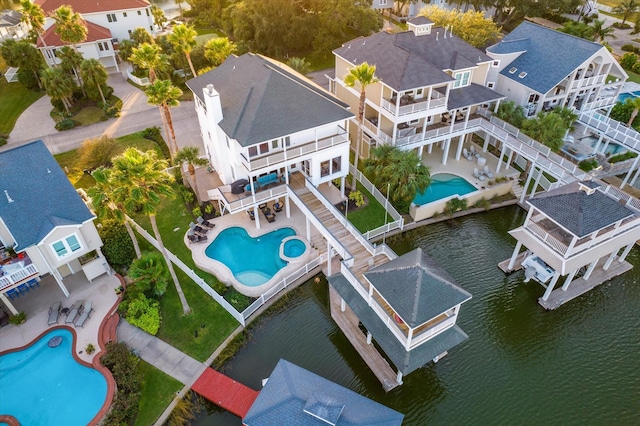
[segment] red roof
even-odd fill
[[[193,390],[212,402],[230,412],[242,418],[244,418],[257,397],[259,392],[252,389],[242,384],[211,368],[207,368],[192,386]]]
[[[145,0],[36,0],[35,3],[41,6],[46,15],[63,5],[71,6],[74,11],[82,14],[87,13],[92,13],[109,11],[144,8],[150,6],[149,1]]]
[[[99,40],[112,39],[111,31],[106,28],[88,21],[84,21],[87,27],[87,39],[81,43],[94,42]],[[41,42],[43,37],[47,47],[57,47],[67,45],[70,43],[64,43],[55,32],[56,25],[54,24],[45,31],[42,36],[37,38],[37,47],[41,48],[45,46]]]

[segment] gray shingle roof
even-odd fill
[[[471,85],[450,90],[447,105],[449,110],[487,103],[500,99],[504,99],[505,96],[489,88],[473,83],[469,84]]]
[[[422,25],[431,24],[434,22],[424,16],[417,16],[408,20],[407,22],[416,25]]]
[[[304,411],[313,412],[322,416],[332,413],[337,420],[334,424],[339,426],[380,425],[396,426],[401,424],[404,416],[400,413],[287,361],[281,358],[242,422],[249,426],[296,425],[306,426],[326,425],[328,424]]]
[[[598,189],[590,195],[579,189],[580,183],[575,182],[535,197],[531,198],[528,202],[570,232],[579,237],[583,237],[613,224],[621,220],[635,215],[634,211],[614,200]],[[594,188],[593,184],[586,183],[589,187]]]
[[[417,36],[411,31],[394,34],[380,32],[365,38],[361,37],[350,41],[334,51],[334,53],[355,65],[365,62],[376,66],[376,76],[386,84],[397,91],[401,91],[436,84],[449,82],[454,79],[443,71],[475,67],[478,63],[492,61],[489,57],[479,50],[455,36],[444,37],[444,28],[434,27],[430,34]]]
[[[350,118],[355,115],[346,109],[347,105],[338,100],[328,93],[263,57],[251,54],[246,54],[239,57],[231,56],[221,65],[215,69],[188,81],[187,86],[204,102],[202,89],[211,83],[220,95],[223,117],[219,125],[229,137],[238,141],[241,146],[250,146],[264,141],[268,141],[311,128]]]
[[[79,225],[94,217],[75,190],[65,174],[48,150],[42,141],[36,141],[0,153],[0,216],[16,241],[18,251],[38,243],[56,226]]]
[[[454,284],[454,280],[423,252],[420,247],[410,252],[368,271],[364,275],[400,316],[406,324],[413,328],[417,327],[445,312],[453,307],[470,299],[471,295],[461,288]]]
[[[546,93],[558,84],[579,66],[603,47],[599,44],[554,30],[546,28],[528,21],[524,21],[498,44],[486,48],[488,52],[499,54],[522,52],[517,58],[503,68],[500,74],[542,94]],[[508,72],[514,66],[517,70],[512,74]],[[526,76],[520,79],[519,74],[526,71]]]
[[[423,366],[437,356],[451,349],[469,337],[456,325],[448,329],[408,352],[405,348],[374,311],[368,306],[366,301],[360,296],[345,277],[341,273],[327,278],[329,282],[346,302],[382,349],[399,371],[406,375]]]

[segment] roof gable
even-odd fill
[[[0,216],[16,241],[19,250],[38,243],[55,228],[61,226],[75,226],[80,225],[94,217],[82,200],[42,141],[36,141],[0,153]]]
[[[461,288],[454,284],[453,279],[419,248],[375,268],[363,274],[392,307],[408,326],[414,328],[445,312],[449,309],[470,299],[471,295]]]
[[[35,3],[41,6],[45,14],[49,14],[58,8],[63,5],[71,6],[74,11],[82,14],[131,9],[137,9],[150,7],[149,1],[145,0],[87,0],[36,0]]]
[[[497,44],[488,48],[488,52],[498,54],[505,54],[522,52],[518,57],[500,71],[501,75],[543,94],[549,91],[597,52],[604,49],[602,45],[577,37],[541,26],[525,20],[514,30],[506,36]],[[513,68],[517,69],[512,73],[508,72]],[[520,77],[521,73],[526,73],[525,77]]]
[[[85,41],[77,44],[96,42],[94,41],[111,39],[112,35],[110,30],[97,24],[85,20],[84,22],[87,28],[87,36]],[[43,34],[42,37],[38,37],[36,46],[39,48],[47,47],[56,47],[60,46],[71,45],[71,43],[66,43],[62,41],[59,35],[55,33],[56,24],[52,24]],[[43,45],[43,38],[45,43]]]
[[[187,86],[204,102],[202,89],[212,83],[220,95],[223,117],[219,125],[229,137],[238,141],[241,146],[248,146],[353,117],[353,114],[346,109],[347,105],[341,102],[320,88],[294,74],[278,64],[258,55],[246,54],[239,57],[231,56],[219,67],[187,82]]]

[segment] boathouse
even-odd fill
[[[526,200],[529,211],[523,225],[509,232],[517,241],[515,249],[504,270],[508,272],[518,269],[528,256],[535,256],[550,268],[552,275],[539,302],[545,309],[554,309],[606,281],[631,269],[632,265],[624,260],[640,236],[640,201],[619,189],[596,180],[571,183]],[[562,287],[554,290],[561,277],[565,277]],[[524,245],[529,252],[519,253]]]
[[[436,362],[452,348],[469,337],[455,324],[461,305],[471,298],[470,294],[455,284],[454,280],[419,248],[369,270],[363,274],[367,286],[366,293],[358,291],[344,275],[338,274],[329,277],[332,316],[354,345],[358,335],[362,335],[360,324],[366,329],[366,351],[376,352],[373,339],[395,366],[395,380],[383,381],[383,386],[387,391],[402,383],[402,377],[416,370],[430,361]],[[392,369],[383,358],[373,370],[376,375],[380,375],[380,370]],[[361,356],[366,360],[366,356],[360,347]]]

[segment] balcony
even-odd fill
[[[605,81],[606,74],[577,79],[572,82],[571,88],[574,89],[601,84]]]
[[[1,290],[33,277],[39,275],[39,272],[29,257],[25,255],[26,256],[13,258],[7,261],[6,259],[0,267],[0,290]]]
[[[399,116],[403,116],[419,112],[437,109],[441,108],[443,111],[446,107],[446,97],[441,97],[426,99],[417,99],[417,100],[410,96],[402,96],[400,99],[400,105],[397,106],[396,98],[387,99],[383,98],[382,101],[382,107],[394,115]]]
[[[346,131],[340,127],[340,132],[332,136],[310,142],[289,147],[281,151],[265,155],[248,158],[243,154],[241,154],[243,164],[248,171],[252,171],[268,167],[279,166],[281,163],[336,146],[349,143],[348,135]]]

